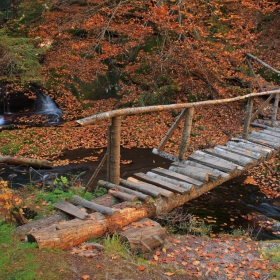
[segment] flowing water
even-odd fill
[[[38,89],[34,89],[36,96],[37,97],[34,105],[32,109],[25,110],[18,112],[11,112],[7,110],[7,106],[5,106],[5,110],[3,115],[0,115],[0,126],[7,126],[13,124],[25,124],[25,121],[21,121],[22,116],[23,117],[27,117],[27,118],[34,115],[39,115],[44,116],[48,119],[43,123],[46,124],[55,124],[61,121],[61,117],[63,113],[63,112],[51,98],[42,91]]]

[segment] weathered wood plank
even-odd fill
[[[164,188],[170,191],[178,193],[183,194],[187,192],[187,190],[178,186],[174,184],[169,183],[165,181],[151,177],[143,173],[135,173],[133,176],[138,179],[148,183],[150,183],[154,185],[158,186],[162,188]]]
[[[267,130],[278,132],[280,132],[280,127],[271,127],[267,126],[266,129]]]
[[[197,151],[195,153],[189,156],[189,159],[210,167],[213,168],[220,170],[224,172],[231,173],[235,171],[238,169],[242,170],[244,168],[242,167],[225,160],[218,157],[207,154],[203,152]]]
[[[245,156],[254,160],[257,161],[261,160],[263,156],[259,153],[254,152],[240,147],[236,147],[229,144],[226,145],[228,146],[216,146],[219,147],[221,149],[223,149],[236,154],[241,155],[245,155]]]
[[[213,149],[206,149],[205,152],[221,158],[239,165],[244,167],[248,165],[253,163],[253,160],[240,155],[237,155],[231,152],[216,147]]]
[[[156,191],[160,193],[161,195],[165,197],[169,197],[174,196],[174,193],[170,191],[165,189],[151,184],[146,182],[144,182],[132,177],[128,177],[130,178],[127,178],[127,181],[131,182],[140,186],[143,186]]]
[[[54,204],[54,208],[55,207],[65,212],[66,213],[71,215],[80,219],[84,219],[88,218],[88,213],[81,210],[77,207],[70,203],[65,201],[59,201]]]
[[[176,172],[180,174],[185,175],[192,178],[202,182],[208,182],[209,180],[209,171],[207,174],[207,172],[205,173],[197,172],[197,170],[194,171],[190,169],[179,166],[173,165],[172,164],[169,168],[169,170]]]
[[[190,170],[194,173],[207,174],[209,179],[210,180],[214,180],[221,179],[221,175],[219,174],[214,174],[211,171],[204,168],[198,167],[193,166],[189,164],[185,164],[181,162],[173,162],[172,165],[173,166],[185,169]]]
[[[280,130],[278,131],[274,131],[266,129],[261,131],[262,133],[277,137],[280,137]]]
[[[120,179],[120,183],[121,185],[131,189],[134,190],[144,193],[153,197],[153,198],[157,198],[161,196],[161,194],[157,191],[153,189],[149,189],[149,188],[145,186],[141,186],[138,184],[133,183],[123,179]]]
[[[152,151],[152,153],[167,159],[171,161],[177,161],[179,160],[178,157],[175,156],[163,151],[158,151],[158,150],[154,148]]]
[[[269,148],[266,146],[261,145],[248,141],[244,142],[242,141],[238,142],[232,141],[230,141],[226,144],[237,147],[244,148],[248,150],[262,154],[266,158],[271,156],[275,150],[272,149],[274,148]]]
[[[270,141],[265,139],[257,138],[250,135],[249,137],[248,135],[248,140],[254,143],[260,144],[264,146],[270,147],[276,150],[278,150],[280,146],[280,142],[279,144],[275,142]]]
[[[256,132],[255,131],[250,134],[250,135],[256,138],[264,139],[272,142],[280,143],[280,138],[279,138],[280,136],[275,135],[271,135],[267,134],[262,131]]]
[[[80,197],[76,195],[72,195],[70,202],[75,204],[80,205],[89,209],[91,209],[95,211],[99,212],[103,214],[112,215],[116,212],[114,209],[107,207],[104,206],[87,200]]]
[[[103,187],[109,189],[115,190],[119,190],[126,193],[137,196],[139,200],[146,202],[150,200],[150,196],[146,195],[146,194],[129,189],[122,186],[111,183],[106,181],[100,180],[98,182],[98,186]]]
[[[203,182],[197,180],[185,175],[180,174],[176,172],[172,171],[162,168],[156,168],[151,170],[153,171],[152,172],[156,173],[163,176],[182,181],[189,183],[198,187],[204,184],[203,183]]]
[[[159,179],[163,181],[165,181],[169,183],[174,184],[183,188],[189,192],[194,190],[195,188],[195,186],[189,183],[180,181],[178,180],[166,177],[150,171],[146,173],[148,174],[147,175],[154,178]]]
[[[124,201],[134,202],[138,200],[138,197],[134,195],[133,195],[123,192],[110,189],[110,190],[107,192],[111,195]]]
[[[222,177],[223,178],[228,178],[229,176],[229,174],[221,171],[217,169],[212,168],[196,162],[188,160],[184,160],[183,162],[182,160],[182,164],[189,166],[194,166],[192,167],[198,168],[199,171],[201,168],[202,172],[208,171],[206,172],[211,172],[210,179],[212,176],[213,181],[218,180]]]

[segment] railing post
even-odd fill
[[[244,126],[242,137],[242,138],[246,140],[248,138],[248,134],[251,120],[251,116],[253,108],[253,97],[249,97],[248,100],[248,102],[246,108],[246,114]]]
[[[185,109],[185,119],[183,132],[182,137],[181,145],[180,147],[179,160],[183,160],[185,157],[185,155],[190,138],[191,129],[192,125],[192,121],[194,112],[194,107],[190,107]]]
[[[119,117],[113,117],[111,123],[109,127],[108,137],[107,156],[107,179],[110,183],[119,184],[120,182],[120,140],[121,122],[121,118]]]
[[[277,118],[278,109],[279,101],[279,94],[276,94],[275,97],[273,112],[272,114],[271,125],[273,128],[276,124]]]

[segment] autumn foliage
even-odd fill
[[[54,0],[50,2],[39,0],[20,1],[17,18],[7,22],[3,27],[11,36],[21,36],[40,39],[33,43],[39,48],[47,50],[41,58],[43,80],[41,82],[64,110],[75,111],[83,109],[77,100],[92,99],[92,92],[101,88],[101,93],[96,97],[103,98],[118,95],[122,104],[151,105],[149,104],[175,102],[179,100],[190,101],[213,98],[234,96],[246,93],[257,86],[250,75],[244,56],[245,52],[257,53],[257,42],[262,30],[262,24],[277,11],[277,3],[273,1],[234,0],[230,1],[189,1],[181,0],[149,1],[145,0],[133,1],[109,1],[89,0],[67,1]],[[271,61],[277,69],[277,62]]]

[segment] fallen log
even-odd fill
[[[0,155],[0,163],[5,163],[13,165],[25,165],[33,167],[38,168],[48,169],[53,168],[53,163],[49,161],[45,160],[36,159],[26,158],[14,157],[10,156],[6,156]]]
[[[42,218],[38,220],[33,221],[18,227],[14,230],[14,233],[21,238],[25,238],[26,236],[32,232],[46,228],[54,224],[62,221],[69,220],[69,217],[64,214],[60,213],[57,213],[50,216]]]

